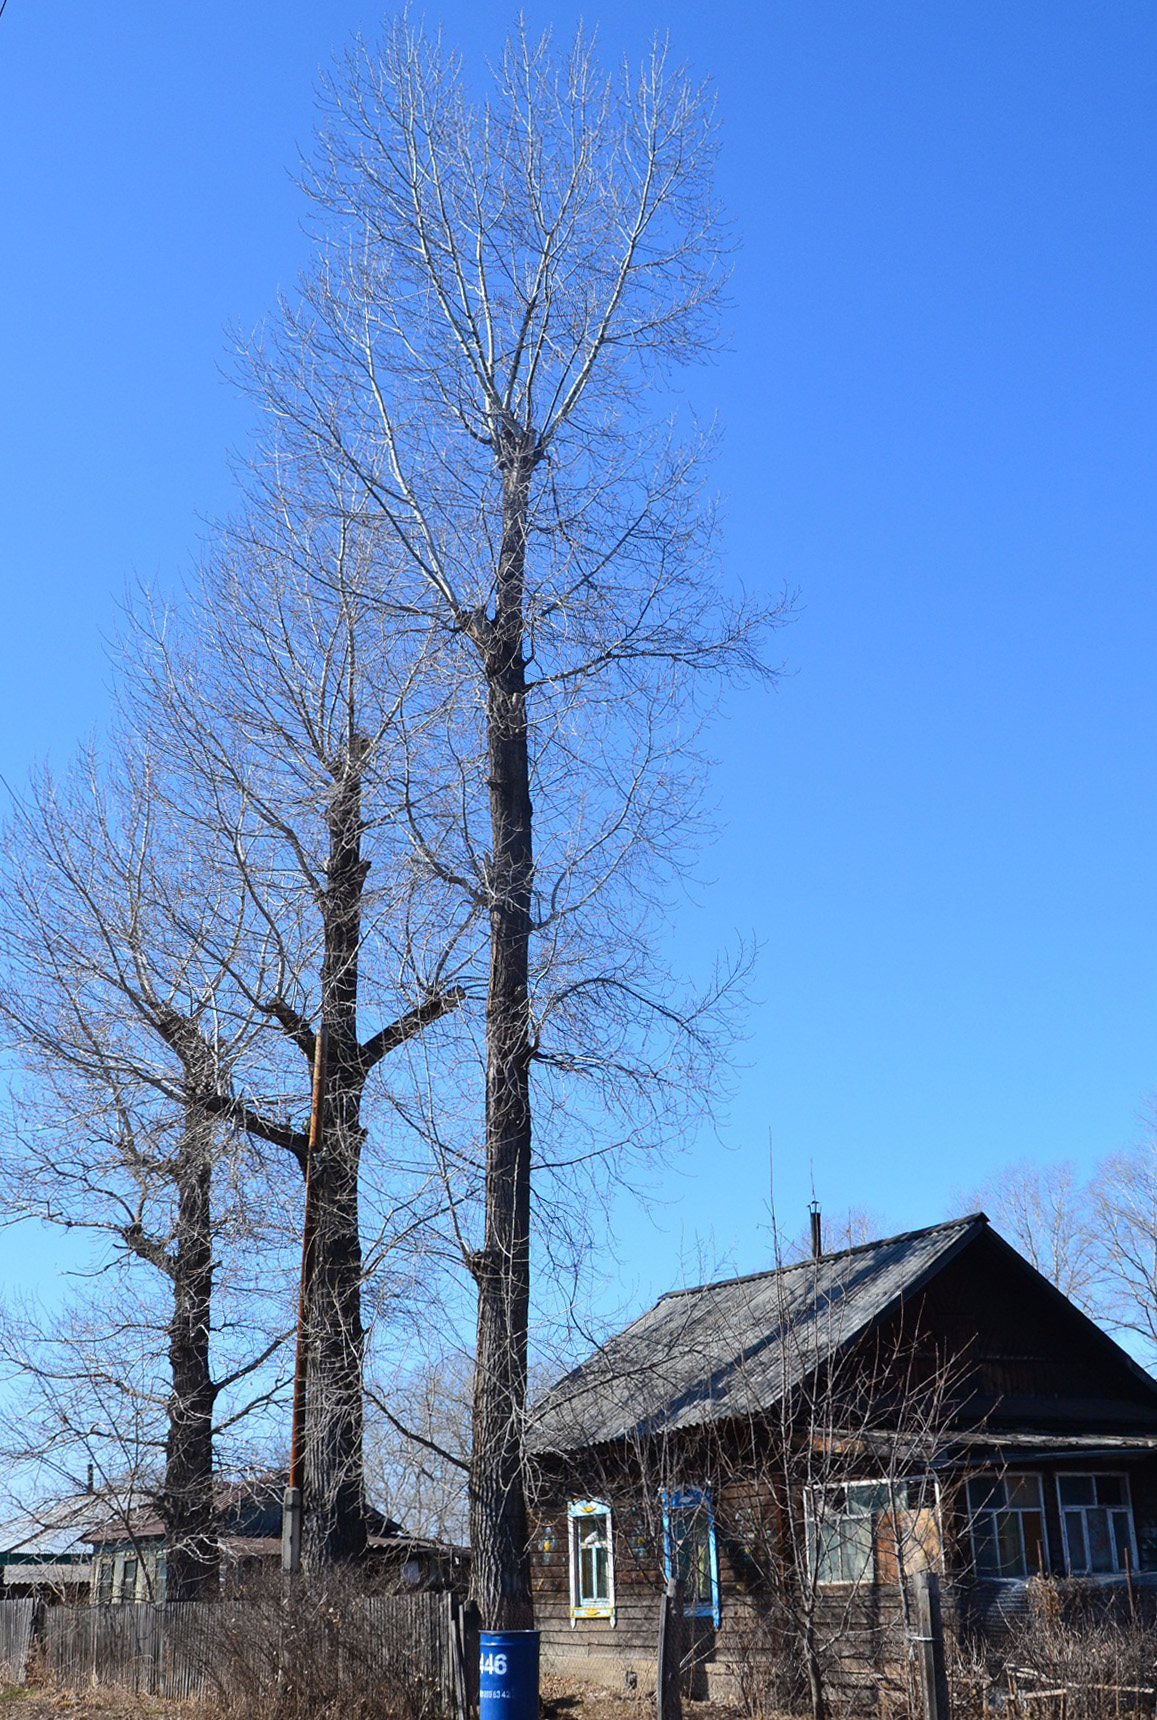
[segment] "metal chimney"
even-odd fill
[[[823,1255],[822,1220],[819,1203],[813,1199],[809,1207],[810,1221],[811,1253],[813,1259],[818,1259]]]

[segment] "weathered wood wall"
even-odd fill
[[[591,1496],[606,1497],[611,1506],[615,1585],[615,1619],[570,1618],[568,1531],[565,1501],[540,1499],[533,1540],[532,1573],[536,1624],[541,1633],[544,1674],[619,1691],[652,1692],[655,1687],[659,1618],[664,1579],[659,1535],[632,1498],[630,1485],[605,1485]],[[721,1601],[719,1629],[708,1619],[687,1619],[684,1649],[694,1663],[685,1684],[686,1694],[780,1708],[802,1695],[802,1669],[784,1645],[782,1630],[769,1617],[769,1597],[763,1593],[757,1566],[768,1557],[779,1527],[764,1488],[746,1477],[715,1484],[715,1517]],[[834,1706],[849,1711],[875,1707],[881,1689],[903,1701],[909,1675],[908,1626],[897,1584],[865,1584],[854,1590],[840,1586],[819,1590],[816,1625]],[[765,1546],[751,1544],[756,1528],[769,1540]],[[696,1482],[715,1479],[694,1471]]]
[[[32,1638],[32,1628],[35,1604],[31,1598],[0,1600],[0,1685],[6,1683],[21,1684],[25,1679]]]

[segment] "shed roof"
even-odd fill
[[[658,1431],[684,1429],[771,1409],[827,1357],[865,1332],[988,1227],[986,1215],[979,1213],[765,1272],[669,1293],[551,1389],[536,1407],[529,1441],[536,1452],[567,1451]]]
[[[107,1515],[108,1505],[90,1493],[66,1499],[48,1502],[38,1510],[27,1512],[0,1525],[0,1564],[9,1558],[87,1558],[86,1540],[95,1523]]]

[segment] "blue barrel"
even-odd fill
[[[535,1630],[480,1632],[480,1720],[539,1720],[539,1632]]]

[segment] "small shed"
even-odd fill
[[[47,1604],[84,1604],[88,1601],[93,1563],[86,1536],[106,1509],[89,1493],[65,1500],[51,1502],[0,1525],[0,1600],[32,1598]]]

